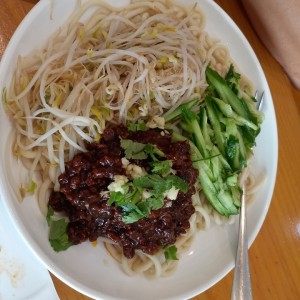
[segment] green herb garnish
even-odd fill
[[[169,174],[172,166],[172,161],[170,160],[165,160],[163,161],[156,161],[151,163],[152,168],[152,172],[156,174],[166,175]]]
[[[120,139],[120,143],[121,147],[125,150],[125,157],[128,159],[137,159],[141,160],[146,159],[149,157],[154,161],[158,160],[156,156],[163,157],[164,153],[159,149],[155,146],[150,144],[145,144],[137,142],[127,139]]]
[[[128,123],[127,125],[127,129],[130,131],[147,131],[149,129],[146,124],[142,121],[143,122],[135,123]]]
[[[46,217],[47,223],[49,227],[51,226],[52,222],[52,218],[54,214],[54,211],[52,207],[50,206],[48,206],[48,209]]]
[[[65,250],[69,248],[72,244],[69,240],[67,233],[67,227],[68,223],[66,219],[64,218],[63,218],[56,220],[53,219],[54,215],[54,211],[49,205],[46,218],[48,225],[50,228],[49,236],[49,240],[50,244],[55,251],[57,252]]]
[[[146,148],[146,144],[144,144],[132,141],[132,140],[125,139],[121,139],[120,142],[121,147],[125,150],[125,157],[128,159],[137,159],[142,160],[147,158],[147,154],[144,151],[145,146]]]
[[[149,215],[151,210],[156,210],[162,208],[164,204],[164,194],[168,192],[173,187],[187,193],[188,188],[188,184],[178,176],[170,175],[163,177],[157,174],[149,174],[133,180],[132,182],[127,183],[122,186],[124,193],[118,192],[110,192],[110,198],[108,201],[109,206],[113,204],[122,208],[123,212],[122,217],[123,222],[127,224],[134,222]],[[145,190],[150,197],[144,199],[142,194]]]
[[[177,249],[175,245],[168,245],[164,246],[164,255],[166,260],[178,260],[177,255]]]
[[[157,156],[162,157],[164,157],[164,153],[161,150],[155,146],[151,144],[147,144],[145,148],[145,151],[150,157],[153,161],[158,161],[158,160]]]

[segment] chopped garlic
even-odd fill
[[[123,195],[125,192],[125,191],[122,186],[126,183],[128,182],[128,178],[126,176],[122,175],[115,175],[114,178],[114,182],[113,182],[108,186],[108,190],[110,191],[117,192],[121,192]]]
[[[171,168],[170,170],[170,174],[176,175],[177,172],[175,172],[177,171]]]
[[[129,164],[126,169],[126,174],[130,177],[134,179],[147,175],[147,173],[144,168],[141,167],[137,165],[133,164]]]
[[[167,203],[166,201],[165,207],[167,208],[172,207],[172,201],[168,201]]]
[[[122,165],[122,167],[126,170],[126,174],[129,178],[130,179],[134,179],[147,175],[147,173],[145,169],[137,165],[133,164],[131,164],[129,160],[124,157],[121,159]]]
[[[145,199],[150,198],[152,195],[150,192],[144,189],[142,192],[142,198]]]
[[[130,164],[129,160],[124,157],[121,159],[123,169],[124,168],[128,168],[126,167]]]
[[[170,190],[169,190],[164,193],[164,197],[166,197],[171,200],[176,200],[179,190],[180,189],[176,189],[173,185]]]

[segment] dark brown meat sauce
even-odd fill
[[[104,132],[100,142],[87,145],[87,152],[77,154],[72,161],[67,162],[65,172],[59,176],[60,192],[52,192],[48,203],[56,212],[65,212],[69,219],[67,230],[69,240],[76,245],[87,240],[94,241],[100,236],[108,238],[122,246],[124,255],[129,258],[133,257],[136,249],[140,249],[147,254],[154,254],[166,244],[174,244],[178,236],[185,233],[189,226],[189,218],[195,212],[191,198],[195,191],[194,185],[199,172],[192,168],[192,163],[190,157],[190,148],[188,142],[179,142],[171,143],[171,136],[167,133],[162,135],[160,130],[154,129],[132,132],[121,126],[107,128]],[[124,152],[120,145],[120,137],[145,144],[149,143],[155,145],[165,153],[165,157],[173,162],[172,169],[176,170],[176,175],[182,178],[190,185],[187,193],[179,192],[176,200],[172,200],[172,206],[152,211],[150,215],[132,224],[125,224],[122,220],[122,208],[107,204],[108,197],[99,195],[103,191],[108,191],[107,187],[114,179],[114,175],[125,175],[125,170],[122,166],[122,159]],[[129,160],[131,162],[142,166],[146,169],[150,170],[149,162],[145,160],[137,161]]]

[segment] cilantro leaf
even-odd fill
[[[143,122],[135,123],[128,123],[127,128],[130,131],[147,131],[149,129],[146,124],[142,121]]]
[[[227,140],[226,154],[227,160],[234,171],[240,170],[243,166],[244,161],[241,159],[240,158],[240,147],[238,138],[232,135],[230,135]]]
[[[111,191],[109,200],[107,202],[108,206],[114,204],[118,206],[122,206],[128,202],[135,204],[136,203],[140,200],[141,196],[141,189],[136,187],[131,182],[127,183],[122,186],[124,193]]]
[[[177,189],[179,189],[183,191],[185,194],[188,190],[188,183],[186,182],[181,178],[175,175],[169,175],[165,178],[170,181],[172,186],[173,186]]]
[[[229,69],[225,77],[225,79],[229,87],[238,95],[239,91],[239,88],[241,76],[239,73],[235,72],[233,64],[231,64]]]
[[[152,172],[157,174],[166,175],[170,173],[170,170],[172,166],[172,161],[170,160],[165,160],[163,161],[158,161],[152,162],[151,167],[152,165]]]
[[[139,160],[147,159],[149,155],[150,157],[153,161],[158,161],[156,155],[162,157],[164,157],[164,153],[159,149],[155,146],[151,144],[145,144],[137,142],[127,139],[120,139],[120,143],[121,147],[125,150],[125,157],[128,159],[141,159]]]
[[[49,236],[49,240],[52,247],[56,252],[62,251],[68,249],[71,245],[72,247],[72,242],[70,242],[66,231],[68,223],[65,218],[63,218],[56,221],[52,220],[50,228]]]
[[[146,154],[147,153],[150,156],[153,161],[158,161],[158,158],[157,160],[156,155],[160,157],[164,157],[164,153],[159,149],[155,146],[151,144],[146,144],[146,146],[144,150]]]
[[[157,194],[159,195],[151,196],[151,197],[147,199],[148,204],[150,208],[150,209],[155,210],[162,208],[164,204],[164,198],[163,194]]]
[[[71,246],[72,244],[69,240],[67,233],[67,227],[68,223],[66,219],[62,218],[58,220],[53,220],[54,212],[53,208],[49,205],[46,217],[47,222],[49,227],[50,227],[49,236],[49,240],[50,244],[55,251],[57,252],[65,250]]]
[[[150,209],[148,205],[145,200],[141,201],[137,204],[137,205],[129,203],[126,203],[128,204],[122,206],[122,208],[124,212],[122,216],[122,220],[125,224],[129,224],[137,221],[142,218],[146,217],[150,213]]]
[[[128,159],[137,159],[142,160],[147,158],[147,154],[144,151],[145,146],[146,148],[146,144],[144,144],[132,141],[132,140],[125,139],[121,139],[120,142],[121,147],[125,150],[125,157]]]
[[[111,191],[110,193],[110,197],[108,201],[107,202],[108,206],[109,205],[115,204],[119,206],[124,203],[126,202],[126,195],[121,193],[122,192],[117,192]]]
[[[157,174],[150,174],[143,176],[133,180],[133,182],[134,186],[143,188],[152,189],[154,190],[154,193],[163,193],[168,190],[172,187],[172,183],[168,180],[166,180]]]
[[[166,260],[178,260],[177,255],[177,247],[174,245],[166,245],[164,248],[164,255]]]
[[[178,189],[182,190],[185,194],[188,190],[188,184],[184,180],[179,177],[175,175],[169,175],[165,177],[162,177],[157,174],[149,174],[145,176],[143,176],[133,180],[133,185],[140,188],[150,189],[153,196],[157,198],[161,195],[163,195],[166,191],[170,190],[173,186],[177,189]]]
[[[139,202],[136,206],[139,212],[145,216],[149,215],[150,213],[150,209],[146,200],[143,200]]]
[[[52,248],[57,252],[64,251],[68,249],[69,247],[73,245],[72,243],[68,241],[68,237],[69,236],[65,235],[60,239],[62,240],[49,240]]]
[[[132,211],[127,214],[123,214],[122,219],[122,221],[126,224],[130,224],[136,222],[145,216],[142,215],[138,212],[134,210]]]
[[[48,209],[46,217],[47,222],[48,226],[51,226],[52,220],[53,214],[54,216],[54,211],[52,207],[50,206],[48,206]]]
[[[127,202],[125,203],[121,204],[123,205],[119,205],[122,209],[124,213],[129,213],[134,210],[135,210],[139,211],[138,210],[136,205],[131,203],[132,202]]]

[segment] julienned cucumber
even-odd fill
[[[199,170],[199,182],[207,199],[215,210],[222,215],[227,216],[239,213],[241,190],[238,180],[238,176],[243,169],[247,166],[247,160],[252,152],[252,148],[255,144],[255,139],[260,131],[260,125],[263,119],[262,113],[257,111],[255,107],[255,103],[250,96],[246,98],[240,97],[241,93],[239,80],[241,75],[234,71],[232,65],[224,79],[218,73],[209,67],[206,70],[207,81],[209,85],[205,96],[203,100],[194,99],[176,108],[173,112],[165,118],[166,123],[173,121],[177,119],[182,130],[182,136],[177,132],[173,132],[173,139],[180,140],[188,139],[191,146],[191,155],[193,162],[195,168]]]

